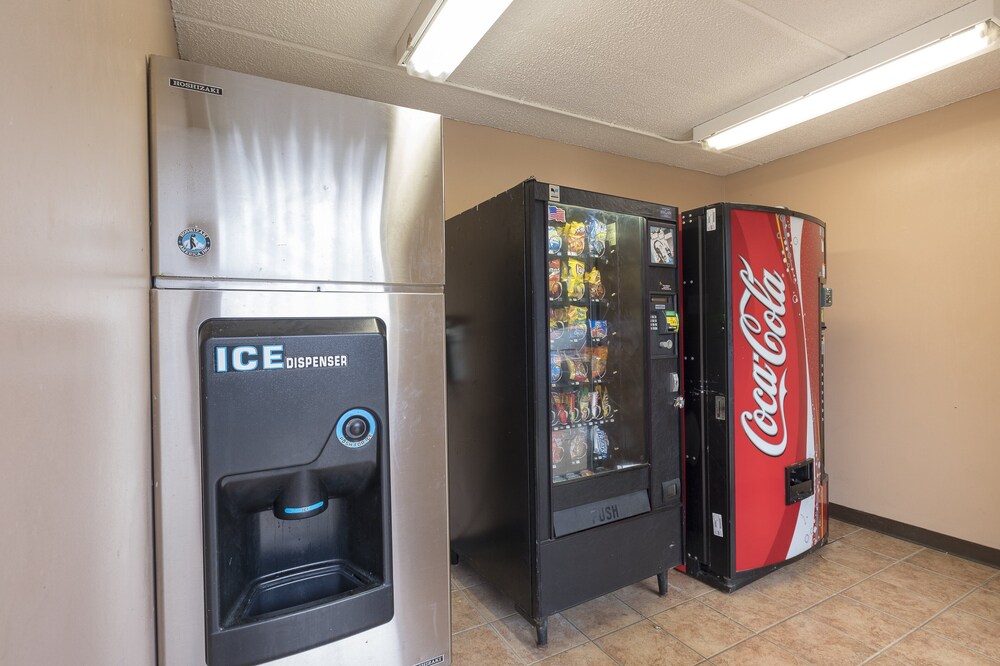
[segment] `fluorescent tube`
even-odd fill
[[[409,74],[441,81],[447,79],[506,9],[513,0],[445,0],[437,6],[436,11],[422,32],[409,47],[408,54],[403,60]]]
[[[711,135],[703,140],[704,145],[715,150],[724,150],[747,143],[865,99],[951,66],[987,50],[996,42],[997,26],[990,21],[986,21],[872,67]]]

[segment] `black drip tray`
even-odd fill
[[[239,624],[259,620],[274,615],[287,613],[352,595],[378,586],[382,582],[344,561],[335,561],[271,575],[257,579],[248,586],[236,608],[232,624]]]

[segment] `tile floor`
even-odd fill
[[[1000,664],[1000,571],[991,568],[831,519],[830,543],[819,551],[732,594],[723,594],[676,571],[669,574],[670,592],[664,599],[657,596],[655,577],[550,617],[548,646],[536,647],[533,628],[514,611],[513,605],[462,565],[452,567],[453,662],[457,666],[519,665],[540,662],[551,666],[742,664],[871,664],[882,666],[941,664]]]

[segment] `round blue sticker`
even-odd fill
[[[196,227],[192,227],[186,229],[179,234],[177,241],[179,249],[189,256],[198,257],[202,256],[208,252],[211,246],[211,240],[207,233]]]

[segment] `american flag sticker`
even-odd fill
[[[565,210],[557,206],[549,205],[548,208],[548,221],[552,221],[565,222],[566,220],[565,214]]]

